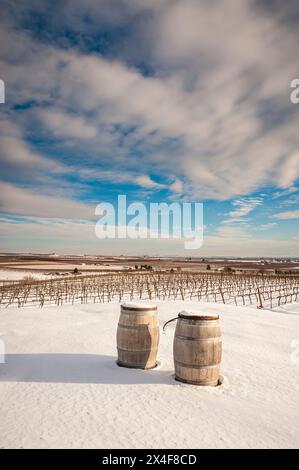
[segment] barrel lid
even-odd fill
[[[127,310],[135,310],[133,311],[140,310],[157,310],[157,306],[156,305],[151,303],[135,302],[128,302],[121,304],[121,308]]]
[[[215,314],[208,314],[197,312],[197,313],[189,311],[181,311],[178,315],[179,319],[180,318],[191,320],[217,320],[219,319],[219,315]]]

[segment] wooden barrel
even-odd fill
[[[196,385],[215,386],[218,384],[222,349],[219,315],[203,315],[201,314],[195,315],[191,313],[181,312],[178,317],[175,333],[173,348],[173,352],[175,369],[175,378],[179,381]]]
[[[154,368],[157,364],[156,359],[159,340],[159,324],[157,314],[157,306],[152,304],[132,303],[121,304],[121,311],[117,331],[117,335],[118,365],[125,367],[147,369]]]

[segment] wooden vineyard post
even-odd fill
[[[223,303],[224,305],[225,303],[225,301],[223,292],[221,288],[221,286],[219,286],[219,289],[220,293]]]
[[[257,290],[259,301],[259,306],[258,304],[257,308],[263,308],[262,300],[259,288],[257,288]]]

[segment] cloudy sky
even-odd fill
[[[0,104],[0,251],[134,254],[163,254],[205,256],[298,256],[299,184],[299,106],[290,102],[290,82],[299,76],[298,46],[299,36],[299,5],[297,0],[285,2],[266,0],[68,0],[63,1],[29,0],[25,2],[1,1],[0,43],[0,77],[6,84],[6,104]],[[204,202],[204,243],[201,250],[187,254],[180,240],[98,240],[95,235],[95,206],[102,201],[116,203],[117,194],[126,194],[129,202]]]

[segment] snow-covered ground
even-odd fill
[[[194,386],[175,382],[173,375],[172,346],[175,323],[169,325],[165,334],[161,333],[158,360],[162,363],[158,368],[146,371],[121,368],[116,365],[116,331],[119,314],[119,305],[115,303],[36,308],[4,309],[0,310],[0,345],[5,346],[5,363],[0,365],[0,447],[35,448],[73,447],[86,448],[228,448],[232,447],[251,448],[299,447],[299,354],[295,349],[299,342],[299,305],[289,305],[274,311],[207,303],[167,301],[157,302],[160,324],[176,315],[182,309],[220,313],[223,340],[222,385],[215,388]]]
[[[52,275],[46,275],[40,272],[29,271],[25,270],[18,270],[0,269],[0,281],[6,280],[7,281],[16,281],[21,280],[28,276],[32,277],[35,279],[47,279],[52,277]]]
[[[54,262],[52,263],[31,263],[27,265],[22,263],[21,268],[19,263],[11,263],[11,267],[17,270],[24,272],[30,273],[41,270],[72,271],[76,268],[81,271],[90,271],[94,272],[101,271],[108,271],[113,270],[120,271],[128,268],[127,266],[119,265],[103,265],[79,263],[78,264],[68,263],[62,263]]]
[[[53,266],[48,266],[49,271],[43,272],[38,271],[38,269],[47,269],[47,265],[36,267],[36,272],[33,268],[23,269],[0,269],[0,281],[16,281],[21,280],[28,276],[32,277],[39,280],[51,279],[52,278],[56,279],[60,277],[53,272],[52,274],[49,270],[53,269]],[[99,266],[95,268],[94,266],[68,265],[60,265],[55,267],[56,271],[54,272],[59,272],[59,270],[64,268],[69,270],[71,275],[73,270],[77,268],[81,274],[96,275],[102,274],[111,271],[123,271],[125,268],[122,266]],[[61,275],[64,273],[62,271]]]
[[[0,281],[18,281],[22,279],[27,276],[31,276],[35,279],[48,279],[55,278],[59,277],[50,271],[44,272],[38,271],[38,269],[44,269],[53,270],[53,267],[56,271],[54,272],[59,272],[60,269],[69,270],[71,275],[74,269],[77,268],[81,273],[86,274],[94,274],[106,272],[111,271],[122,271],[126,268],[122,266],[96,266],[78,265],[74,264],[70,265],[67,264],[63,265],[56,265],[45,265],[35,266],[30,269],[30,267],[27,269],[0,269]]]

